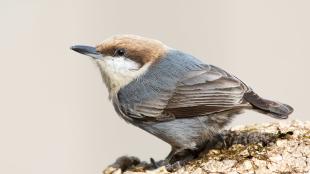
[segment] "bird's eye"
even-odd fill
[[[126,52],[127,51],[123,48],[120,48],[116,49],[114,53],[114,57],[124,56]]]

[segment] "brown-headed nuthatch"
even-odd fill
[[[152,134],[166,142],[172,146],[172,150],[165,160],[166,164],[178,161],[184,152],[196,152],[202,149],[207,141],[211,139],[217,135],[222,127],[229,123],[233,116],[245,109],[251,109],[268,115],[278,119],[285,119],[293,112],[293,108],[288,105],[262,98],[244,83],[233,75],[218,67],[204,63],[192,56],[181,51],[174,49],[168,47],[159,41],[132,35],[119,35],[106,40],[102,43],[95,47],[77,45],[71,47],[71,49],[85,55],[92,57],[100,69],[102,77],[109,91],[109,96],[113,103],[116,112],[126,121]]]

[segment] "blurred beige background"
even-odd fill
[[[95,45],[111,35],[125,33],[136,34],[158,39],[170,46],[190,53],[201,58],[206,62],[219,66],[233,73],[255,89],[260,95],[291,104],[296,110],[290,119],[309,120],[310,59],[310,1],[263,0],[253,1],[212,1],[158,0],[154,1],[136,0],[126,1],[117,0],[111,1],[95,0],[91,1],[73,0],[27,0],[23,1],[9,0],[0,0],[0,107],[0,173],[11,174],[23,173],[28,174],[99,174],[106,165],[111,163],[118,157],[125,154],[137,156],[147,161],[150,157],[161,159],[170,151],[169,146],[158,139],[126,123],[118,117],[108,99],[108,95],[97,68],[88,58],[72,51],[68,48],[74,44],[86,44]],[[247,112],[236,119],[231,125],[275,121],[274,119],[252,112]]]

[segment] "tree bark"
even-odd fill
[[[198,158],[190,161],[186,164],[170,172],[168,172],[165,167],[150,170],[151,165],[145,162],[141,162],[137,157],[120,157],[116,162],[105,169],[103,173],[106,174],[118,174],[122,173],[129,174],[141,174],[145,173],[154,174],[164,174],[169,173],[184,174],[221,173],[235,174],[242,173],[255,173],[259,174],[272,173],[310,173],[310,122],[292,121],[291,122],[279,123],[270,123],[240,126],[222,132],[222,136],[225,142],[219,142],[212,148],[201,153]]]

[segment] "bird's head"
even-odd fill
[[[163,57],[167,51],[167,47],[159,41],[138,36],[132,35],[119,35],[110,38],[104,41],[100,44],[95,47],[78,45],[70,47],[71,49],[82,54],[89,56],[95,61],[99,68],[101,72],[104,81],[110,93],[110,97],[119,91],[118,90],[140,76],[147,71],[150,66],[159,59]]]

